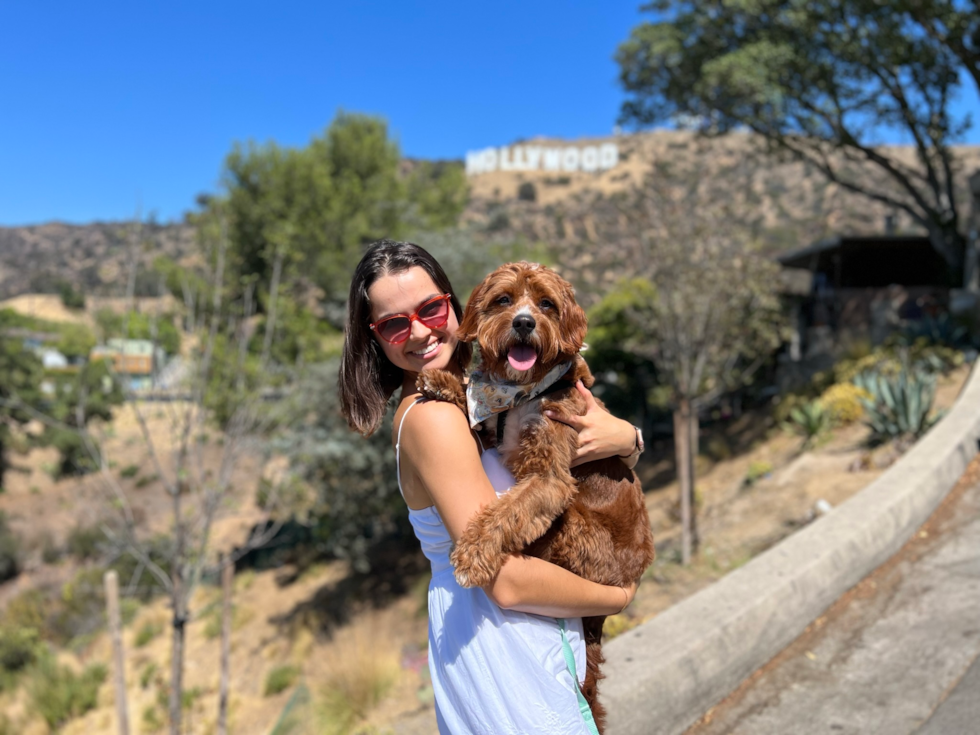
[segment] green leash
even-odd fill
[[[578,681],[574,656],[566,635],[566,621],[561,618],[557,619],[562,642],[562,650],[566,665],[572,677],[580,711],[587,727],[591,735],[599,735],[597,727],[591,710],[581,691]]]

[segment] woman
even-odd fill
[[[429,661],[440,733],[458,735],[465,733],[551,733],[565,735],[596,732],[577,690],[586,669],[580,617],[619,613],[632,599],[635,590],[596,584],[540,559],[514,554],[486,588],[465,589],[456,583],[448,556],[453,543],[477,511],[514,483],[495,450],[483,451],[462,412],[452,404],[422,400],[414,384],[421,369],[445,369],[462,376],[471,356],[471,347],[455,338],[462,309],[441,266],[423,249],[413,244],[383,240],[372,245],[359,263],[351,285],[339,386],[343,413],[351,427],[368,436],[382,423],[388,399],[402,387],[392,426],[399,486],[409,510],[409,519],[433,568],[429,594]],[[634,464],[638,455],[636,429],[603,411],[580,383],[590,409],[584,416],[555,417],[579,431],[580,449],[575,463],[617,455]],[[554,619],[568,618],[566,633]],[[571,653],[575,666],[566,664],[565,650]]]

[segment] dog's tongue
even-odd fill
[[[508,355],[508,360],[510,364],[515,370],[524,371],[529,369],[534,366],[537,356],[533,348],[527,345],[516,345],[509,350]]]

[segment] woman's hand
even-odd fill
[[[586,413],[582,415],[564,415],[554,411],[545,411],[547,417],[564,423],[578,432],[578,450],[571,466],[574,467],[587,462],[614,456],[626,458],[633,453],[636,445],[636,430],[631,424],[613,416],[603,408],[599,406],[591,392],[578,380],[576,386],[586,403]]]
[[[627,587],[622,588],[626,593],[626,602],[620,612],[623,612],[633,601],[635,597],[636,593],[638,589],[638,582],[636,583],[632,583]]]

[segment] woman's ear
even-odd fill
[[[476,286],[471,294],[464,311],[462,320],[456,334],[459,340],[465,342],[471,342],[477,339],[478,321],[478,316],[479,312],[482,307],[483,296],[486,289],[487,279],[484,279],[480,284]]]

